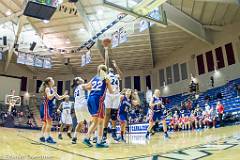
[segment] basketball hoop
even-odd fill
[[[111,43],[111,40],[108,38],[107,38],[102,41],[102,45],[105,47],[109,47]]]

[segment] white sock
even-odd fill
[[[94,134],[96,138],[97,136],[98,138],[98,134],[96,130]]]
[[[77,136],[77,132],[75,130],[73,137],[76,138]]]
[[[97,136],[97,143],[100,144],[101,142],[101,137],[99,136]]]

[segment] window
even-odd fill
[[[58,81],[57,84],[57,93],[60,95],[64,94],[63,93],[63,81]]]
[[[27,77],[21,77],[21,88],[20,86],[21,90],[22,91],[27,91]]]
[[[40,80],[36,80],[36,93],[39,93],[39,89],[42,83],[42,81]]]
[[[206,73],[205,72],[204,64],[203,55],[198,55],[197,58],[198,71],[199,75]]]
[[[179,67],[179,65],[178,64],[174,64],[173,67],[174,81],[175,82],[181,81],[180,80]]]
[[[123,88],[122,84],[122,80],[119,80],[120,85],[119,83],[120,89],[121,92]]]
[[[212,51],[207,52],[205,53],[207,62],[208,72],[214,71],[214,61]]]
[[[228,65],[230,65],[235,64],[235,60],[234,53],[232,45],[232,43],[228,43],[230,44],[226,44],[225,47],[227,57]]]
[[[172,70],[171,66],[167,67],[166,69],[167,83],[168,84],[172,84]]]
[[[145,77],[146,79],[146,85],[150,90],[151,88],[151,76],[149,75]]]
[[[127,77],[125,77],[125,88],[131,88],[131,77],[129,76]]]
[[[141,76],[134,76],[134,89],[137,89],[139,92],[141,90],[140,77]]]
[[[164,86],[165,78],[164,69],[162,69],[159,71],[159,75],[160,85],[161,87]]]
[[[223,48],[219,47],[215,49],[216,55],[217,65],[217,69],[224,68],[225,67],[223,55],[222,49]]]
[[[187,65],[188,64],[184,63],[180,65],[181,71],[182,80],[188,79],[187,66]]]

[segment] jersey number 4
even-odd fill
[[[80,91],[78,90],[74,92],[74,97],[78,97],[80,95]]]
[[[118,80],[114,79],[111,79],[111,85],[118,85]]]

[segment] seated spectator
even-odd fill
[[[186,104],[186,106],[187,110],[191,110],[192,108],[192,102],[189,98]]]
[[[216,97],[218,98],[216,99],[222,99],[223,97],[221,92],[217,93]]]
[[[240,97],[240,84],[238,84],[235,86],[237,93],[237,97]]]
[[[196,83],[192,80],[189,86],[190,92],[192,93],[196,93],[197,90]]]
[[[223,122],[222,124],[223,121],[223,117],[224,109],[223,103],[222,105],[220,101],[218,101],[217,104],[216,108],[217,110],[219,120],[220,126],[223,126]]]
[[[195,129],[201,129],[202,127],[203,116],[201,108],[198,106],[197,107],[194,111],[195,121]]]

